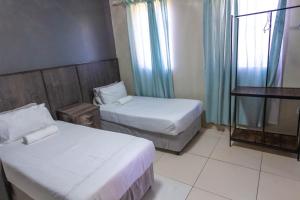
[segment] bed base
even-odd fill
[[[115,132],[119,132],[135,136],[144,138],[152,141],[157,149],[161,149],[165,151],[167,151],[180,155],[183,150],[192,139],[195,136],[200,132],[201,126],[201,117],[197,117],[186,130],[182,132],[175,136],[171,135],[164,134],[147,131],[134,128],[119,124],[102,120],[101,121],[101,129],[102,129]]]
[[[120,199],[121,200],[141,200],[146,193],[152,186],[154,184],[154,180],[153,163],[144,173],[144,174],[137,179]],[[24,192],[16,186],[12,184],[11,185],[12,187],[11,200],[34,200]]]

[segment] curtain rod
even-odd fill
[[[272,12],[284,10],[296,8],[300,8],[300,5],[295,5],[297,6],[292,6],[283,8],[270,10],[264,11],[259,12],[251,13],[240,15],[235,16],[235,18],[238,18],[247,16],[260,14]]]
[[[156,1],[154,0],[112,0],[112,6],[126,6],[128,4],[133,4],[131,3],[135,4],[136,3],[149,2]]]
[[[123,1],[121,0],[113,0],[112,5],[113,6],[120,6],[124,5]]]

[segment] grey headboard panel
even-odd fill
[[[32,102],[45,103],[48,107],[48,101],[46,92],[43,81],[42,75],[40,71],[35,72],[21,73],[11,75],[1,76],[0,79],[0,112],[13,109],[24,105]]]
[[[119,69],[117,60],[111,60],[113,61],[98,62],[81,65],[77,67],[82,90],[82,95],[84,103],[85,102],[91,102],[93,97],[93,88],[103,86],[120,80]]]
[[[42,73],[44,78],[45,84],[47,91],[48,96],[51,109],[54,112],[59,108],[79,102],[82,102],[81,92],[76,69],[76,66],[69,66],[71,67],[67,67],[45,70]]]
[[[117,59],[109,59],[111,60],[100,61],[86,64],[74,65],[35,71],[6,75],[0,75],[0,112],[13,109],[32,102],[42,103],[46,103],[54,117],[58,108],[80,102],[92,102],[92,92],[93,88],[105,85],[120,80],[119,68]]]

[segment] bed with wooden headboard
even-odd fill
[[[12,74],[0,75],[0,112],[10,110],[33,102],[38,103],[45,103],[51,112],[54,118],[56,118],[56,110],[60,108],[74,103],[83,102],[92,102],[93,96],[93,88],[109,84],[120,80],[118,64],[117,58],[109,60],[84,64],[58,67],[54,68]],[[141,171],[140,175],[132,168],[119,167],[117,171],[109,169],[112,175],[115,171],[118,176],[113,176],[109,175],[108,184],[114,180],[118,182],[124,182],[125,177],[131,177],[138,176],[136,180],[132,183],[128,181],[122,188],[126,190],[121,198],[122,200],[135,199],[141,199],[142,195],[150,188],[154,181],[152,162],[154,158],[154,145],[149,141],[143,141],[139,138],[134,138],[139,145],[126,145],[134,150],[126,150],[122,145],[122,151],[124,155],[120,155],[126,167],[134,167],[138,165],[137,169]],[[32,199],[27,192],[31,190],[23,190],[15,185],[6,178],[7,171],[4,173],[4,165],[0,159],[0,199],[21,199],[23,200]],[[93,134],[96,133],[103,133],[103,130],[90,129],[82,126],[64,124],[70,127],[70,136],[81,134],[87,135],[92,132],[93,137],[98,137],[96,146],[100,153],[104,153],[101,148],[106,148],[105,145],[101,145],[104,140],[112,146],[115,146],[115,140],[123,140],[124,137],[130,137],[119,134],[119,139],[112,134],[108,134],[109,138],[102,134]],[[123,166],[119,158],[114,158],[120,154],[113,154],[112,159],[118,160],[118,166]],[[47,140],[37,144],[46,149],[50,147],[46,145]],[[98,185],[94,183],[93,188],[98,187],[96,191],[102,191],[102,183]],[[35,191],[36,195],[43,194],[44,190],[40,191],[35,186],[33,191]],[[57,141],[61,142],[60,137],[61,133],[54,136],[59,138]],[[122,174],[121,180],[114,179]],[[102,166],[98,171],[101,176]],[[97,173],[93,173],[98,181]],[[67,135],[67,129],[63,129]],[[26,176],[22,176],[26,182]],[[93,142],[89,141],[88,146]],[[114,140],[109,140],[110,136]],[[145,163],[149,163],[149,168]],[[131,171],[135,171],[134,176]],[[98,156],[102,158],[103,154]],[[83,190],[88,187],[82,187]],[[113,191],[116,189],[107,189]],[[45,198],[36,198],[40,200]],[[139,156],[143,156],[142,160]],[[71,181],[71,178],[66,179]],[[49,193],[45,192],[45,195]]]
[[[45,103],[54,118],[56,118],[56,110],[67,105],[80,102],[92,102],[93,94],[93,88],[112,83],[120,80],[119,68],[117,59],[109,59],[111,60],[100,61],[82,64],[55,67],[41,70],[37,70],[25,72],[21,72],[10,74],[4,74],[0,75],[0,112],[14,109],[33,102],[38,103]],[[1,166],[0,181],[0,193],[5,194],[3,183],[6,182],[1,179],[6,177]],[[0,195],[0,199],[5,197]]]

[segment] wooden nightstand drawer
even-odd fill
[[[80,104],[76,104],[68,106],[57,111],[59,121],[60,120],[66,121],[68,122],[85,126],[97,128],[100,128],[100,113],[98,107],[97,107],[92,104],[82,103],[78,103]]]

